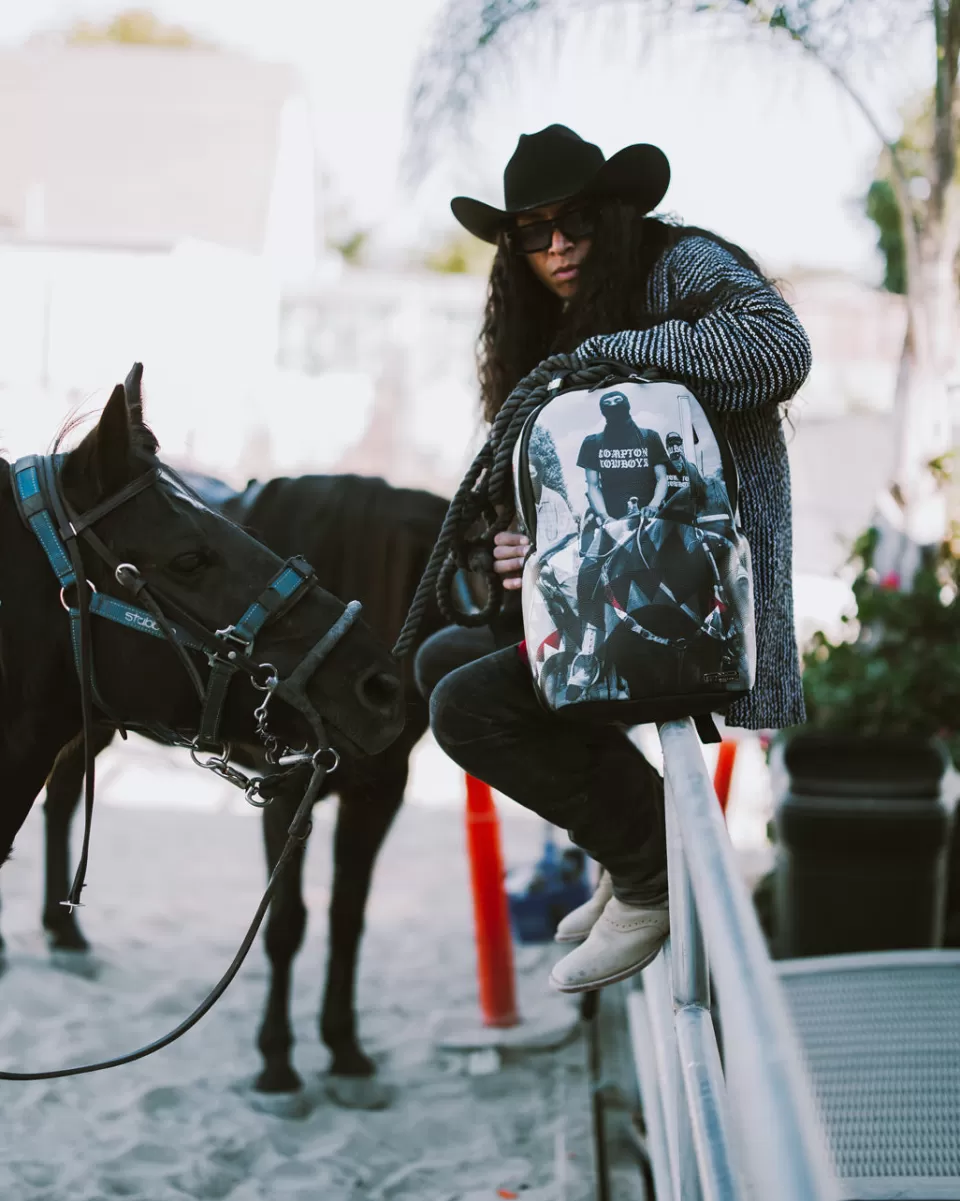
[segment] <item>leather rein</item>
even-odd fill
[[[132,1062],[168,1046],[198,1022],[216,1003],[238,972],[256,936],[284,868],[295,851],[304,845],[311,831],[310,813],[328,774],[338,766],[339,756],[329,743],[321,717],[306,694],[307,684],[330,652],[348,631],[362,611],[359,602],[352,602],[285,680],[273,665],[252,658],[256,637],[269,622],[284,614],[318,583],[312,568],[301,557],[290,558],[234,624],[214,632],[148,584],[134,564],[119,561],[91,528],[95,523],[165,477],[200,504],[204,503],[168,466],[154,466],[83,515],[75,513],[63,495],[59,476],[63,455],[21,457],[11,468],[14,496],[20,516],[38,540],[61,586],[60,601],[69,616],[73,655],[79,680],[84,742],[85,820],[82,850],[75,878],[64,906],[79,906],[87,864],[95,786],[95,752],[92,738],[95,706],[126,736],[125,726],[137,727],[166,743],[189,748],[195,762],[243,790],[248,801],[259,808],[269,803],[278,784],[310,765],[311,778],[288,831],[288,837],[253,919],[231,964],[203,1002],[171,1032],[131,1053],[96,1063],[36,1073],[0,1072],[0,1080],[44,1080],[84,1074]],[[90,624],[92,614],[170,643],[185,669],[201,702],[201,716],[196,737],[149,723],[133,724],[119,720],[99,696],[95,681]],[[265,698],[253,713],[267,760],[276,770],[251,778],[228,763],[231,748],[218,737],[228,687],[238,673],[244,673]],[[318,749],[291,751],[266,729],[269,704],[275,695],[298,710],[311,726]],[[86,578],[80,544],[85,543],[110,570],[116,580],[139,604],[129,603],[95,590]],[[211,668],[205,687],[188,650],[204,652]],[[204,761],[197,754],[216,748],[220,753]]]

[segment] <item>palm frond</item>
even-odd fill
[[[860,70],[896,61],[904,42],[929,15],[929,0],[448,0],[416,65],[410,102],[404,173],[408,183],[420,182],[448,145],[467,139],[470,120],[484,96],[487,82],[511,62],[518,36],[527,24],[550,24],[559,32],[580,12],[629,7],[639,11],[653,34],[680,18],[715,17],[719,27],[741,38],[761,37],[795,46],[821,60],[836,77],[856,63]],[[611,20],[611,51],[620,54],[632,52],[615,33],[616,25]]]

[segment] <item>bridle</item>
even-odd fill
[[[0,1073],[0,1079],[35,1080],[82,1074],[130,1062],[169,1045],[207,1013],[237,973],[262,921],[283,867],[311,833],[309,815],[327,775],[338,766],[339,756],[329,743],[321,716],[307,696],[307,685],[335,645],[342,639],[361,613],[361,604],[354,600],[284,680],[274,666],[254,659],[255,640],[267,624],[286,613],[318,583],[314,571],[303,558],[290,557],[234,624],[213,631],[145,580],[135,564],[120,561],[92,529],[96,523],[150,487],[166,478],[204,507],[202,500],[170,468],[156,464],[82,515],[75,512],[63,494],[59,478],[63,455],[21,457],[11,468],[15,501],[22,520],[37,538],[59,582],[61,604],[68,614],[73,654],[80,687],[84,742],[85,822],[82,850],[75,878],[65,905],[79,906],[87,864],[95,784],[94,707],[125,735],[125,727],[141,729],[169,744],[189,748],[196,763],[244,790],[247,800],[258,807],[268,804],[278,784],[310,765],[312,775],[263,898],[235,959],[207,998],[173,1032],[131,1054],[100,1063],[42,1073]],[[195,737],[151,723],[130,723],[117,718],[100,696],[95,681],[90,622],[93,615],[168,642],[181,660],[201,703],[201,715]],[[240,672],[265,696],[254,712],[256,728],[273,771],[252,778],[229,764],[230,748],[218,736],[229,685]],[[267,730],[268,704],[275,695],[299,711],[312,729],[318,749],[293,751]],[[116,580],[139,604],[128,603],[93,588],[84,569],[81,544],[85,544],[109,569]],[[205,686],[189,652],[202,651],[211,667]],[[204,761],[197,754],[213,749],[220,753]]]
[[[336,752],[329,749],[322,719],[307,696],[305,686],[325,656],[359,615],[360,604],[353,602],[330,631],[307,654],[289,678],[281,681],[274,666],[252,658],[256,639],[268,623],[286,613],[317,584],[314,570],[302,557],[290,558],[233,625],[214,631],[148,583],[134,564],[120,561],[93,530],[96,523],[166,477],[200,504],[199,498],[167,467],[153,466],[84,514],[75,513],[59,486],[62,456],[27,456],[13,464],[14,495],[21,517],[38,539],[59,582],[61,603],[69,617],[73,655],[80,684],[85,738],[89,748],[94,704],[118,729],[139,728],[165,743],[189,748],[196,762],[244,790],[248,800],[255,804],[263,788],[284,773],[276,772],[253,779],[228,765],[230,747],[218,738],[229,685],[240,672],[265,696],[255,711],[256,728],[273,767],[290,754],[266,728],[269,701],[276,694],[301,712],[312,728],[319,744],[331,758],[328,771],[336,767]],[[167,640],[178,656],[199,698],[201,711],[197,734],[192,738],[153,723],[131,723],[118,718],[100,696],[96,684],[89,627],[91,616],[98,616],[145,635]],[[85,543],[140,605],[94,590],[85,573],[80,543]],[[77,905],[87,859],[88,827],[77,875],[67,902]],[[188,651],[204,652],[211,669],[205,686]],[[218,749],[218,755],[202,762],[197,752]]]

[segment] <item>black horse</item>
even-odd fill
[[[238,495],[216,481],[187,477],[204,495],[281,555],[300,553],[315,567],[322,585],[340,596],[360,599],[372,628],[391,644],[395,640],[442,523],[448,503],[429,492],[393,488],[381,480],[352,476],[312,476],[251,484]],[[408,658],[403,674],[406,700],[404,732],[387,750],[368,758],[345,755],[327,790],[340,796],[334,847],[334,876],[330,909],[327,977],[319,1030],[332,1055],[328,1090],[337,1102],[362,1108],[384,1105],[387,1095],[374,1078],[375,1066],[357,1042],[354,983],[366,902],[375,858],[405,793],[409,754],[427,727],[427,711],[412,682]],[[290,863],[272,903],[266,930],[266,947],[272,970],[267,1004],[258,1039],[265,1062],[256,1087],[264,1093],[293,1093],[302,1085],[291,1063],[292,1036],[288,1012],[292,961],[302,942],[306,920],[301,881],[302,853]],[[82,765],[79,753],[62,754],[48,783],[46,803],[46,896],[43,920],[51,947],[83,951],[88,945],[71,912],[59,904],[67,887],[69,831],[78,798]],[[292,784],[262,811],[268,871],[273,869],[302,790]],[[443,623],[435,608],[425,618],[419,637],[425,638]],[[105,747],[114,734],[106,729],[99,743]]]
[[[159,620],[165,605],[179,613],[177,620],[206,630],[222,655],[226,644],[214,633],[232,626],[284,567],[278,556],[233,522],[203,506],[157,459],[158,443],[142,419],[141,367],[137,363],[123,386],[116,386],[95,428],[65,457],[44,460],[16,478],[20,503],[34,505],[45,493],[61,511],[54,520],[66,542],[75,541],[81,560],[76,583],[62,587],[40,542],[18,512],[10,464],[0,459],[0,539],[4,560],[0,589],[0,864],[8,857],[13,841],[62,749],[77,742],[83,724],[80,686],[67,610],[78,606],[79,587],[100,605],[116,597],[118,611],[136,614],[128,581],[140,581],[142,598],[160,598]],[[182,738],[198,733],[200,717],[197,695],[209,673],[206,654],[183,650],[179,659],[165,640],[93,615],[90,628],[92,667],[99,702],[126,725],[162,727]],[[404,716],[400,682],[390,653],[361,621],[351,628],[309,680],[305,697],[330,725],[334,743],[366,753],[385,750],[400,733]],[[301,591],[298,602],[266,625],[254,652],[286,680],[344,613],[343,603],[314,585]],[[263,694],[254,691],[252,678],[242,669],[226,693],[218,736],[235,741],[256,742],[254,710]],[[290,705],[278,703],[271,713],[272,732],[292,746],[312,737],[310,724]],[[54,540],[52,525],[45,546]]]

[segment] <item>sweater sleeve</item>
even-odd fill
[[[630,330],[590,338],[578,349],[579,356],[607,358],[642,368],[653,368],[682,379],[691,389],[719,411],[738,411],[784,402],[797,392],[810,370],[811,356],[807,335],[790,307],[776,291],[716,243],[699,235],[681,239],[662,259],[654,271],[654,306],[666,312],[701,293],[711,299],[703,313],[691,319],[665,317],[660,323],[644,330]]]

